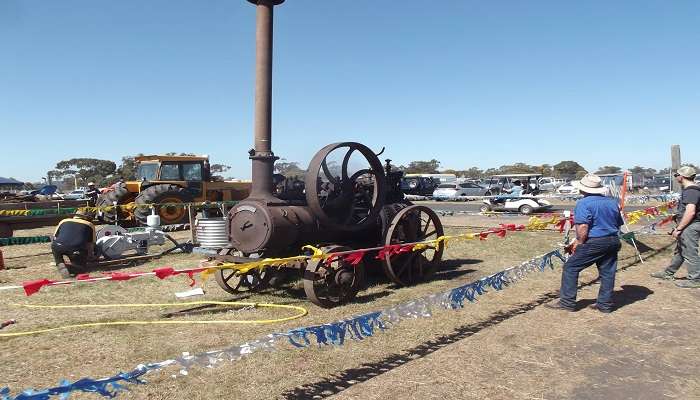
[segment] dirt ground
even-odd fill
[[[700,368],[694,356],[698,351],[700,321],[695,311],[700,291],[678,289],[670,282],[653,280],[647,274],[659,268],[670,258],[669,238],[661,235],[640,238],[647,247],[645,264],[639,264],[630,246],[623,246],[616,292],[619,309],[607,316],[586,308],[574,313],[555,312],[541,306],[555,298],[561,270],[541,272],[503,291],[489,293],[461,310],[436,312],[432,318],[406,321],[363,341],[352,341],[341,347],[313,347],[299,351],[283,345],[275,352],[259,354],[210,369],[193,369],[187,377],[172,378],[176,371],[147,375],[148,385],[129,385],[131,391],[120,394],[122,398],[174,399],[235,398],[259,399],[280,398],[453,398],[542,399],[551,398],[615,399],[700,398],[697,377]],[[110,376],[141,363],[173,358],[186,351],[193,353],[239,344],[267,333],[337,320],[464,284],[552,249],[561,239],[559,232],[526,232],[482,241],[458,242],[449,246],[442,270],[429,282],[409,288],[395,288],[380,277],[373,277],[354,303],[327,311],[309,304],[297,284],[253,295],[244,300],[301,305],[309,310],[308,317],[276,325],[216,326],[187,325],[174,327],[138,326],[76,330],[0,340],[0,386],[10,386],[14,392],[28,387],[41,388],[56,385],[60,380]],[[47,288],[27,299],[21,291],[1,292],[0,319],[16,318],[19,323],[1,332],[99,320],[180,318],[184,320],[240,318],[253,319],[283,316],[284,312],[254,310],[242,311],[177,309],[80,311],[70,310],[41,311],[18,308],[13,303],[49,304],[177,302],[172,293],[188,289],[185,277],[161,281],[149,278],[76,287]],[[7,265],[15,270],[0,271],[0,286],[41,278],[58,279],[48,254],[47,244],[3,247]],[[443,218],[444,223],[461,227],[448,229],[448,233],[475,231],[465,226],[492,226],[502,223],[520,223],[514,218],[456,216]],[[172,255],[128,270],[146,270],[165,265],[177,267],[194,266],[200,255]],[[591,303],[597,290],[594,270],[582,274],[581,306]],[[205,283],[206,296],[194,300],[235,300],[210,281]],[[21,232],[21,237],[44,233],[40,230]],[[70,398],[96,398],[92,395],[77,395]]]
[[[621,272],[618,276],[615,292],[616,312],[606,315],[585,307],[595,302],[598,284],[586,285],[579,293],[579,311],[575,313],[551,310],[540,306],[552,297],[546,294],[506,311],[497,311],[487,320],[461,326],[448,334],[407,350],[402,354],[411,361],[397,364],[390,356],[382,368],[381,363],[345,371],[326,381],[300,388],[295,394],[312,394],[325,384],[342,376],[342,382],[354,381],[332,399],[394,399],[405,398],[428,399],[561,399],[700,399],[700,364],[695,356],[700,348],[700,322],[697,312],[700,290],[679,289],[670,282],[653,279],[647,275],[663,263],[663,257],[656,256],[643,265],[637,264]],[[364,381],[369,369],[380,373]]]

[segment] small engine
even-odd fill
[[[163,245],[165,242],[165,234],[159,230],[160,220],[157,215],[150,215],[148,218],[148,225],[144,231],[133,232],[129,232],[125,229],[116,225],[109,225],[105,226],[97,232],[96,253],[106,259],[118,259],[124,257],[126,252],[134,251],[136,255],[142,256],[148,254],[148,247],[152,245]]]

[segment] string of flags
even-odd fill
[[[341,346],[347,344],[349,339],[360,340],[374,336],[403,321],[431,317],[435,309],[457,310],[463,308],[467,302],[473,303],[492,290],[500,291],[524,279],[533,272],[542,272],[549,268],[554,269],[554,258],[565,262],[566,256],[556,249],[518,265],[498,272],[470,283],[448,290],[408,301],[380,310],[325,324],[302,327],[266,335],[258,339],[239,345],[235,345],[222,349],[192,354],[184,351],[181,356],[162,361],[139,365],[129,372],[120,372],[110,377],[95,379],[87,377],[75,381],[63,380],[58,386],[41,390],[27,389],[13,396],[9,387],[0,389],[0,400],[47,400],[54,396],[59,396],[65,400],[72,392],[95,393],[111,399],[127,389],[124,384],[148,384],[144,378],[146,374],[171,368],[177,368],[180,376],[187,376],[194,367],[213,368],[226,362],[233,362],[261,351],[277,351],[282,349],[278,345],[285,342],[297,349],[303,349],[315,345],[321,346],[328,345]]]
[[[319,260],[330,263],[341,257],[352,265],[357,265],[365,256],[369,252],[376,252],[376,258],[381,259],[408,252],[424,250],[429,247],[438,248],[442,246],[447,246],[449,242],[461,240],[485,240],[491,235],[503,238],[508,232],[544,230],[552,226],[563,232],[567,224],[573,224],[573,217],[561,217],[553,215],[546,220],[537,216],[531,217],[526,225],[506,224],[501,224],[497,227],[480,232],[441,236],[433,240],[415,243],[385,245],[386,246],[335,253],[325,253],[311,245],[304,246],[302,250],[307,250],[312,254],[281,258],[267,258],[245,263],[225,263],[217,265],[208,265],[195,268],[176,270],[170,267],[166,267],[155,269],[149,272],[111,272],[99,277],[92,277],[87,274],[81,274],[74,280],[68,280],[56,281],[48,279],[43,279],[25,282],[20,286],[10,286],[0,287],[0,290],[23,289],[28,296],[38,292],[42,287],[104,281],[122,281],[144,276],[153,276],[163,279],[172,276],[184,274],[190,277],[190,285],[195,286],[194,274],[201,274],[204,281],[219,269],[235,270],[240,274],[244,274],[252,270],[262,270],[266,268],[283,266],[287,264],[310,259]],[[636,224],[644,217],[652,219],[659,216],[668,215],[671,208],[675,207],[675,201],[661,205],[627,213],[628,225]],[[673,217],[669,215],[661,224],[670,222]]]
[[[357,265],[369,253],[376,253],[375,258],[379,259],[413,251],[420,251],[430,248],[438,248],[445,247],[451,242],[463,240],[478,240],[482,241],[493,235],[500,238],[505,238],[508,232],[519,232],[529,230],[536,230],[552,224],[562,229],[568,219],[555,217],[546,221],[536,221],[527,225],[505,224],[480,232],[441,236],[432,240],[414,243],[394,244],[371,248],[357,249],[349,251],[325,253],[321,250],[311,245],[304,246],[301,250],[306,250],[307,254],[290,257],[276,258],[266,258],[244,263],[224,263],[211,265],[203,264],[195,268],[181,269],[175,269],[171,267],[163,267],[154,269],[148,272],[112,272],[104,273],[100,276],[92,276],[88,274],[78,274],[75,279],[63,280],[41,279],[23,282],[21,285],[1,286],[0,291],[5,290],[22,289],[28,297],[39,292],[43,287],[72,285],[80,283],[93,283],[107,281],[124,281],[147,276],[163,279],[179,275],[185,275],[189,277],[191,287],[196,284],[195,275],[201,274],[201,280],[205,281],[218,270],[234,270],[239,274],[244,274],[250,271],[274,267],[280,267],[288,264],[311,259],[320,260],[328,264],[340,258],[353,265]]]
[[[55,215],[65,215],[74,214],[79,211],[94,213],[101,211],[111,212],[119,209],[132,212],[138,208],[165,207],[174,207],[185,208],[189,207],[200,208],[215,208],[223,205],[228,206],[232,206],[238,203],[238,201],[205,201],[201,202],[196,202],[160,203],[137,204],[133,202],[126,204],[105,206],[93,207],[90,206],[42,209],[26,209],[0,210],[0,217],[5,216],[32,216]]]

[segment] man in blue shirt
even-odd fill
[[[574,252],[563,267],[559,302],[545,305],[546,307],[568,311],[575,311],[578,279],[580,272],[595,263],[598,269],[601,283],[598,294],[597,302],[593,307],[604,313],[610,313],[613,308],[612,296],[615,283],[615,277],[617,266],[617,256],[621,246],[619,238],[619,229],[623,222],[620,209],[616,199],[604,196],[608,189],[603,186],[599,177],[592,174],[587,174],[575,185],[584,196],[576,205],[574,212],[574,221],[576,236],[573,246]]]

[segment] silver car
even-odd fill
[[[433,199],[437,201],[444,200],[450,200],[460,198],[465,198],[481,196],[490,196],[491,194],[489,189],[475,183],[466,182],[464,183],[447,183],[439,185],[433,193]]]

